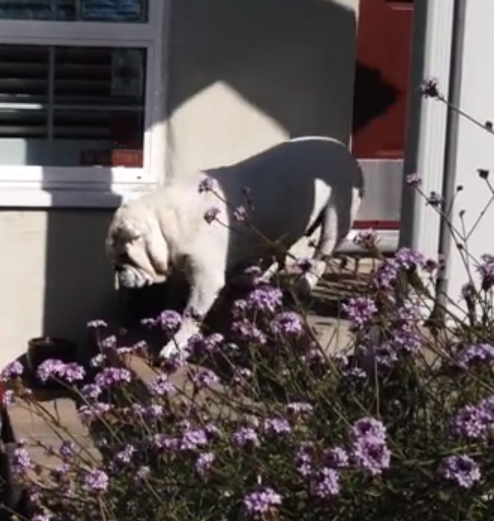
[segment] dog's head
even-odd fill
[[[123,206],[117,210],[110,225],[106,243],[107,255],[114,268],[120,286],[126,288],[140,288],[153,284],[164,282],[168,276],[169,268],[169,248],[155,215],[145,206]]]

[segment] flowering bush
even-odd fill
[[[494,486],[494,461],[491,448],[494,419],[494,394],[492,390],[493,339],[460,329],[454,334],[433,336],[419,324],[419,305],[408,298],[396,299],[395,290],[400,277],[421,276],[425,290],[438,265],[405,248],[378,266],[362,294],[348,299],[342,306],[354,336],[349,352],[328,353],[313,337],[302,312],[284,307],[281,291],[274,286],[254,285],[249,293],[233,305],[230,332],[223,336],[215,332],[193,338],[189,354],[195,365],[175,357],[145,385],[125,365],[130,352],[143,349],[143,343],[120,348],[102,321],[90,324],[102,351],[91,360],[92,375],[82,366],[47,359],[37,370],[40,380],[54,378],[74,388],[80,398],[79,417],[88,428],[101,456],[96,458],[67,439],[58,447],[44,447],[55,461],[48,469],[34,464],[22,442],[16,452],[15,469],[28,486],[38,520],[151,519],[272,519],[413,520],[490,519],[490,504]],[[180,325],[180,315],[167,311],[144,324],[156,335],[168,335]],[[43,414],[41,406],[32,402],[29,394],[7,392],[3,400],[21,403]],[[4,379],[20,377],[22,369],[16,363],[4,370]],[[485,281],[488,260],[479,266],[480,289]]]
[[[341,319],[348,322],[352,340],[345,350],[330,350],[313,335],[303,307],[286,305],[281,289],[252,280],[252,288],[231,306],[224,334],[212,331],[193,337],[186,356],[176,356],[154,373],[154,378],[144,383],[129,369],[128,356],[146,353],[145,341],[123,344],[101,320],[89,324],[100,348],[87,367],[47,359],[37,370],[40,380],[55,379],[73,389],[79,400],[79,417],[90,433],[99,455],[76,445],[69,435],[59,447],[44,447],[54,463],[46,469],[34,464],[22,440],[15,454],[15,471],[28,488],[36,520],[209,520],[412,521],[491,520],[494,491],[494,332],[491,302],[494,283],[494,261],[487,255],[476,264],[477,279],[471,270],[463,292],[467,313],[447,313],[447,325],[424,327],[424,307],[428,306],[444,261],[425,259],[420,253],[404,248],[391,258],[381,259],[362,291],[340,304]],[[154,342],[166,339],[180,326],[181,316],[174,311],[165,311],[142,322]],[[10,390],[3,395],[6,405],[14,401],[41,414],[55,427],[56,422],[27,392]],[[23,368],[15,362],[3,372],[4,380],[21,378]],[[357,240],[372,250],[375,244],[373,233],[365,233]],[[441,212],[440,197],[426,196],[429,206]],[[420,179],[410,176],[411,189],[420,190]],[[436,85],[429,84],[426,96],[438,95]],[[217,217],[211,211],[205,218],[212,221]]]

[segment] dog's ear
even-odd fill
[[[142,225],[132,214],[127,207],[121,207],[116,211],[110,226],[106,242],[106,247],[109,254],[113,253],[116,249],[123,249],[124,245],[132,242],[138,239],[144,235],[145,231]]]
[[[170,253],[168,244],[160,229],[156,220],[152,220],[149,224],[149,226],[145,234],[142,235],[145,245],[147,255],[156,272],[163,275],[167,274],[169,267]]]

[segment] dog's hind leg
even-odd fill
[[[355,216],[360,206],[361,200],[360,192],[356,189],[352,189],[348,194],[338,193],[333,192],[320,215],[320,235],[312,259],[312,265],[301,278],[297,285],[297,290],[303,294],[310,294],[324,274],[328,263],[338,246],[350,230]]]

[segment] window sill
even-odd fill
[[[141,196],[155,189],[157,185],[154,183],[121,185],[115,184],[110,189],[104,188],[77,187],[48,190],[38,187],[13,185],[7,186],[0,182],[0,208],[30,208],[105,209],[115,209],[124,202]]]

